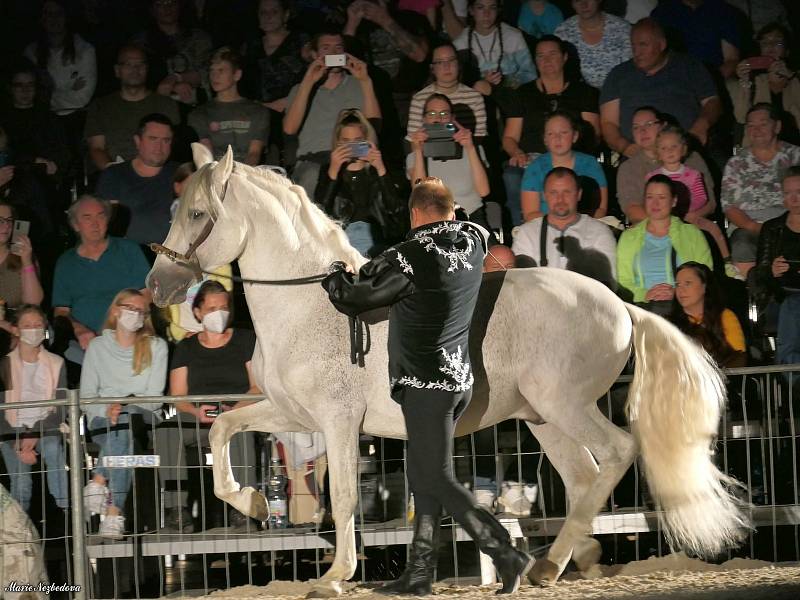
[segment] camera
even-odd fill
[[[359,142],[353,142],[346,144],[350,149],[351,153],[351,157],[358,159],[366,157],[369,152],[371,148],[370,144],[364,140]]]
[[[458,159],[462,157],[462,147],[452,138],[457,130],[456,126],[452,123],[424,123],[423,127],[427,134],[428,138],[423,147],[423,154],[427,157],[436,160],[445,160]]]
[[[347,58],[345,54],[335,54],[331,55],[325,55],[325,66],[330,68],[331,67],[346,67]]]

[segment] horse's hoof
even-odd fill
[[[591,537],[585,537],[575,544],[573,551],[572,558],[578,570],[584,573],[590,571],[591,568],[599,563],[602,556],[602,546],[597,540]]]
[[[247,487],[242,490],[243,495],[247,495],[247,506],[250,510],[242,511],[249,516],[263,522],[268,520],[269,516],[269,511],[267,501],[263,494],[251,487]]]
[[[343,592],[340,582],[329,581],[329,582],[315,584],[310,592],[306,594],[305,598],[332,598],[341,595]]]
[[[548,587],[555,584],[560,574],[560,570],[556,564],[546,558],[537,559],[527,576],[530,582],[534,585],[538,585],[544,587]]]

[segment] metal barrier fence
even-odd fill
[[[55,514],[44,488],[54,466],[48,463],[30,474],[38,477],[42,510],[41,537],[52,583],[75,586],[74,598],[158,597],[185,592],[263,583],[277,579],[319,578],[330,561],[334,538],[328,523],[313,523],[285,529],[263,528],[250,519],[233,528],[223,505],[214,498],[208,458],[202,446],[196,450],[194,464],[187,464],[189,485],[164,485],[166,469],[178,464],[162,464],[153,457],[164,451],[157,443],[165,438],[156,422],[138,422],[132,417],[129,429],[138,444],[128,458],[110,460],[111,469],[134,469],[126,512],[128,534],[121,540],[107,540],[97,535],[97,518],[85,520],[82,495],[98,452],[80,425],[52,434],[60,437],[68,453],[70,510]],[[755,529],[741,547],[728,555],[774,561],[800,561],[800,500],[798,400],[793,391],[798,365],[728,370],[729,401],[720,427],[718,453],[720,467],[744,483],[743,494],[753,505]],[[454,458],[455,475],[474,490],[479,501],[488,504],[497,501],[502,523],[536,555],[543,554],[562,525],[567,507],[563,486],[525,424],[511,420],[456,440]],[[359,475],[359,502],[356,517],[360,561],[355,579],[362,581],[389,579],[399,574],[411,534],[403,442],[362,436]],[[618,486],[593,526],[604,547],[603,561],[626,562],[668,552],[661,535],[658,512],[653,509],[636,463]],[[253,396],[202,396],[79,400],[77,391],[69,391],[66,400],[0,405],[0,410],[63,406],[70,424],[81,423],[81,410],[91,404],[132,404],[151,400],[169,405],[184,401],[212,403],[259,399]],[[476,547],[458,543],[469,539],[460,528],[451,526],[451,554],[440,560],[438,577],[471,582],[481,571]],[[164,506],[170,492],[181,506],[193,508],[192,531],[166,528]],[[599,405],[620,426],[629,377],[621,377]],[[255,456],[245,451],[242,467],[261,465],[252,484],[264,491],[268,482],[269,443]],[[172,433],[182,445],[195,426],[177,423]],[[13,553],[13,545],[0,541],[0,550]]]

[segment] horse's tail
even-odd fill
[[[628,417],[640,444],[650,491],[664,513],[665,536],[673,547],[686,549],[703,556],[714,556],[735,545],[744,537],[750,520],[744,513],[745,505],[733,494],[738,482],[719,471],[712,461],[711,445],[718,432],[720,412],[725,402],[725,391],[721,375],[711,357],[700,347],[667,321],[635,306],[626,305],[633,322],[636,366],[627,404]]]

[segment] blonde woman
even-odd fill
[[[108,311],[101,335],[91,340],[87,350],[81,374],[80,391],[81,398],[141,396],[162,396],[165,387],[167,363],[167,343],[155,335],[149,312],[149,300],[137,289],[124,289],[116,295]],[[134,412],[142,413],[146,422],[154,418],[153,412],[161,407],[161,402],[144,402],[135,404],[97,404],[84,407],[92,440],[100,445],[100,462],[106,456],[132,454],[132,439],[129,427],[129,415]],[[92,479],[84,489],[84,505],[87,513],[106,514],[100,528],[100,536],[118,539],[122,537],[124,530],[124,518],[122,511],[131,483],[132,470],[119,468],[109,469],[100,466],[94,470]]]

